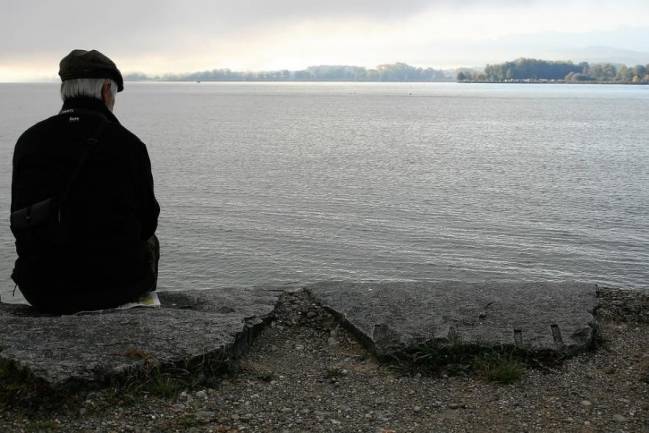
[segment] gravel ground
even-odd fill
[[[409,376],[377,363],[346,331],[338,327],[330,315],[317,307],[303,293],[287,294],[277,310],[276,320],[258,338],[250,351],[240,362],[237,371],[225,377],[213,388],[188,390],[173,398],[159,398],[139,392],[136,403],[128,403],[107,390],[72,399],[61,409],[37,413],[12,410],[0,411],[0,432],[58,431],[63,432],[212,432],[223,433],[246,432],[440,432],[649,432],[649,323],[602,322],[604,346],[596,352],[575,357],[554,370],[528,370],[523,379],[514,385],[491,384],[475,376],[431,377]]]

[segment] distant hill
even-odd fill
[[[645,65],[649,64],[649,51],[646,52],[622,49],[611,47],[596,46],[586,48],[562,51],[558,52],[556,56],[558,58],[571,59],[576,62],[601,63],[609,63],[619,65],[628,65],[632,66],[639,65]]]
[[[143,81],[147,80],[160,81],[307,81],[335,81],[372,82],[426,82],[453,81],[456,76],[452,72],[430,68],[415,67],[404,63],[383,64],[373,68],[344,65],[327,65],[311,66],[305,69],[295,71],[285,70],[250,72],[252,71],[233,71],[229,69],[218,69],[196,72],[176,74],[168,74],[153,76],[140,73],[125,74],[125,79],[131,81]]]

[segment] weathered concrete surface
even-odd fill
[[[45,380],[53,389],[73,384],[101,381],[130,370],[141,368],[146,359],[152,359],[163,365],[181,365],[202,359],[225,359],[235,357],[245,350],[264,320],[270,317],[282,291],[275,289],[215,290],[159,293],[163,307],[158,309],[141,308],[62,317],[36,316],[30,307],[5,304],[0,304],[0,360],[7,360],[29,370],[36,378]]]
[[[593,314],[597,301],[597,285],[578,283],[496,283],[472,284],[457,282],[430,283],[422,282],[404,283],[394,282],[357,284],[342,282],[326,282],[307,287],[315,300],[331,311],[357,334],[370,350],[383,357],[411,348],[423,343],[479,345],[489,347],[511,345],[530,352],[564,356],[586,349],[592,343],[596,328]]]
[[[649,289],[628,289],[600,288],[598,292],[599,304],[597,311],[597,317],[608,320],[616,321],[649,323]]]

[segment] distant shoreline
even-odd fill
[[[202,80],[125,80],[125,82],[130,84],[139,83],[151,83],[168,84],[179,83],[186,84],[219,83],[246,84],[244,83],[257,84],[263,83],[272,84],[280,84],[284,83],[291,84],[327,83],[334,84],[441,84],[445,83],[454,84],[518,84],[522,85],[527,84],[546,84],[550,85],[554,84],[565,85],[615,85],[648,86],[649,82],[634,83],[630,82],[608,81],[571,81],[559,80],[555,81],[539,80],[505,81],[467,80],[458,81],[454,80],[434,81],[368,81],[332,80],[293,80],[289,81],[285,80]],[[0,85],[21,85],[44,84],[60,85],[60,82],[53,81],[26,81],[22,82],[14,81],[0,82]]]
[[[590,84],[603,85],[627,85],[638,86],[649,85],[649,82],[636,82],[638,83],[631,82],[609,81],[577,81],[555,80],[522,80],[500,81],[474,80],[462,80],[456,82],[462,84],[533,84],[567,84],[586,85]]]
[[[127,80],[124,82],[139,83],[137,82],[146,83],[194,83],[198,84],[205,83],[341,83],[351,83],[358,84],[367,83],[371,84],[380,83],[392,84],[399,83],[407,83],[411,84],[415,83],[419,84],[432,83],[457,83],[456,80],[421,81],[369,81],[365,80],[361,81],[347,80]]]
[[[607,81],[594,81],[536,80],[498,81],[476,80],[464,80],[460,81],[454,80],[422,81],[363,81],[341,80],[241,80],[130,80],[129,83],[193,83],[197,84],[206,83],[306,83],[327,83],[350,84],[378,84],[382,83],[387,84],[397,84],[401,83],[406,84],[445,83],[474,84],[572,84],[623,85],[631,85],[636,86],[649,85],[649,82],[634,83],[632,82]]]

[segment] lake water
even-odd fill
[[[649,287],[649,86],[443,84],[183,83],[127,83],[126,91],[118,96],[115,115],[148,145],[162,212],[158,231],[162,246],[160,290],[306,283],[326,279],[373,280],[578,280],[618,287]],[[59,110],[58,84],[1,84],[0,89],[0,214],[0,296],[6,301],[13,287],[9,277],[14,261],[13,239],[8,226],[12,154],[15,141],[24,129]]]

